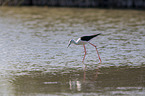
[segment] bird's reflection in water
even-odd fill
[[[94,69],[92,74],[91,76],[89,72],[88,76],[87,73],[88,72],[90,71],[87,71],[87,65],[85,65],[83,72],[83,79],[79,79],[78,81],[78,79],[74,80],[72,80],[70,78],[69,83],[70,88],[69,86],[70,90],[77,91],[79,91],[86,90],[86,89],[88,85],[93,87],[93,85],[95,89],[95,87],[94,83],[95,83],[98,77],[99,67],[97,67],[95,71]],[[79,81],[80,80],[82,81]]]
[[[70,80],[69,82],[70,90],[74,90],[81,91],[82,85],[82,83],[81,82],[76,80],[77,81],[74,81]]]

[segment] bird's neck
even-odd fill
[[[72,38],[71,42],[72,40],[72,44],[73,43],[77,45],[78,43],[74,40]]]

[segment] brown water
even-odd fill
[[[0,10],[0,79],[0,94],[3,96],[95,96],[100,95],[102,96],[107,95],[142,96],[145,94],[145,24],[145,11],[129,10],[118,10],[96,9],[59,8],[35,7],[1,7]],[[86,45],[87,51],[87,55],[84,64],[88,66],[85,72],[83,69],[82,59],[84,54],[83,46],[79,46],[71,45],[70,48],[67,48],[68,41],[71,39],[76,39],[84,35],[95,34],[97,33],[103,33],[101,35],[91,41],[93,44],[97,45],[102,61],[102,63],[99,70],[97,70],[99,60],[96,53],[94,48],[90,45]]]

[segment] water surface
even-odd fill
[[[45,96],[52,95],[71,96],[84,95],[88,96],[105,95],[143,95],[145,90],[145,75],[142,73],[145,73],[144,69],[145,63],[145,31],[145,11],[129,10],[86,9],[76,8],[58,8],[36,7],[1,7],[0,10],[0,64],[0,70],[1,78],[0,83],[1,85],[0,90],[1,88],[0,94],[24,96],[35,95]],[[71,45],[70,48],[67,48],[68,41],[71,39],[77,40],[80,36],[93,34],[102,33],[101,35],[91,41],[93,44],[97,45],[100,56],[102,60],[102,64],[100,64],[100,68],[101,69],[97,70],[99,60],[95,51],[94,47],[90,45],[86,45],[87,51],[87,55],[84,64],[88,66],[85,72],[83,69],[82,59],[84,54],[83,46],[79,46]]]

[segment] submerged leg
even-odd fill
[[[83,62],[84,64],[85,55],[86,57],[86,49],[84,43],[83,45],[85,53],[83,59],[82,63]]]
[[[102,62],[100,57],[99,54],[98,50],[97,49],[96,45],[93,44],[89,42],[88,43],[95,47],[99,58],[100,64]]]

